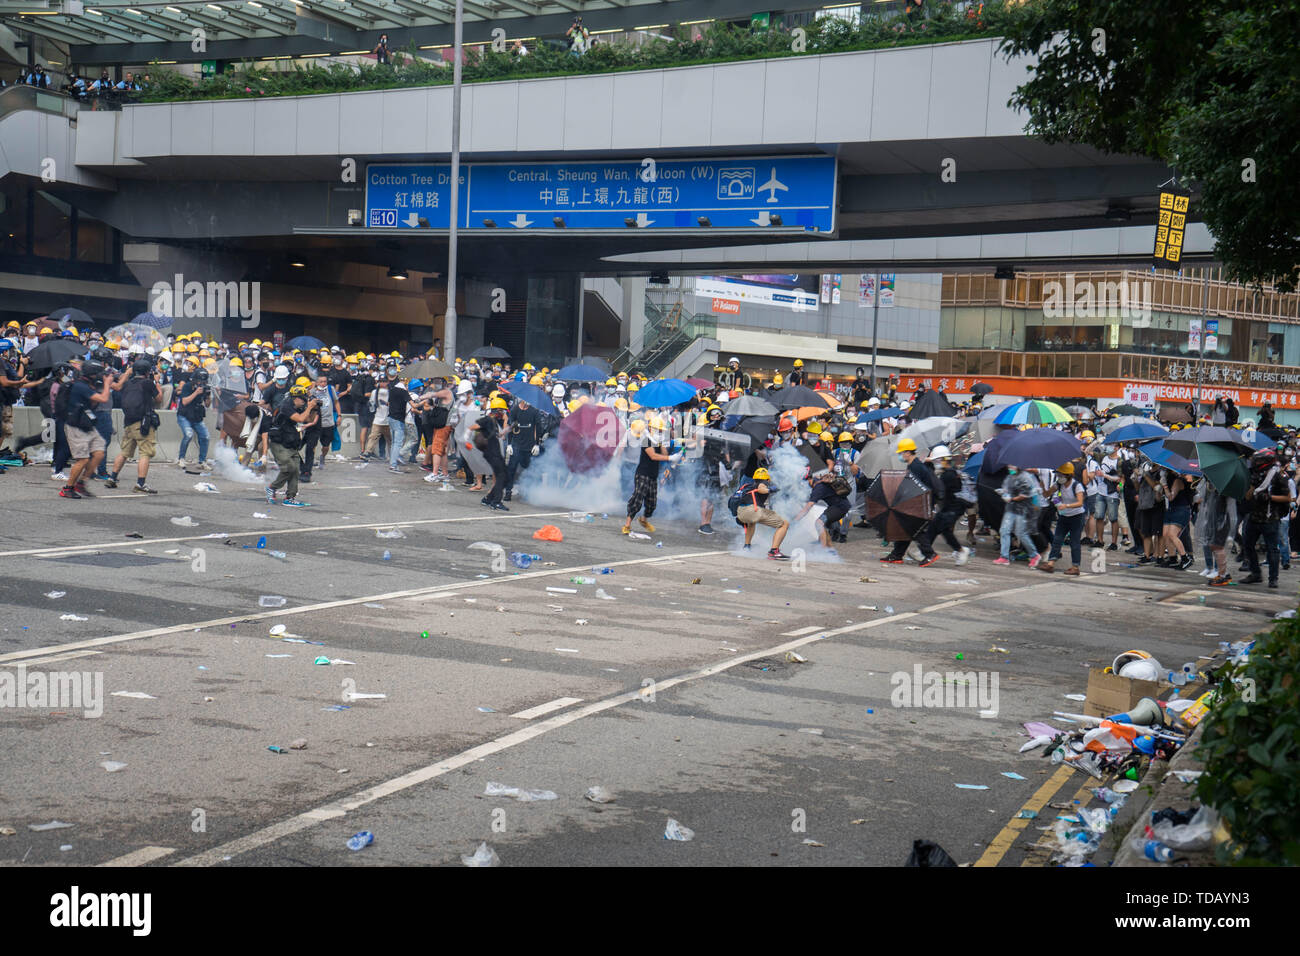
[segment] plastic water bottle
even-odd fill
[[[1168,846],[1157,840],[1147,840],[1144,844],[1144,856],[1148,859],[1158,862],[1167,863],[1172,861],[1174,857],[1174,851]]]
[[[284,551],[273,550],[268,553],[272,557],[282,561],[287,561],[287,555]]]
[[[391,553],[389,550],[385,550],[383,554],[383,561],[387,561],[391,560]]]
[[[614,573],[614,569],[609,567],[593,567],[591,572],[598,574],[610,574]]]
[[[512,552],[508,555],[511,561],[518,569],[526,569],[530,566],[534,559],[531,555],[518,552]]]
[[[374,842],[374,835],[369,831],[360,831],[347,840],[347,845],[350,850],[358,851]]]
[[[597,583],[596,582],[595,578],[583,576],[575,576],[570,579],[570,583],[584,584],[588,585]]]
[[[1092,789],[1093,794],[1104,803],[1111,804],[1118,800],[1122,800],[1124,795],[1115,792],[1105,787]]]

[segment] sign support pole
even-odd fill
[[[452,121],[451,142],[449,244],[448,252],[447,293],[443,339],[445,360],[454,362],[457,354],[457,314],[456,310],[458,237],[457,230],[459,211],[459,185],[462,77],[463,0],[456,0],[455,14]]]
[[[875,293],[873,313],[872,338],[871,379],[873,394],[877,392],[877,355],[878,325],[880,302],[880,290],[881,278],[878,273],[875,282]]]

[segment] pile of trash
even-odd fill
[[[1219,654],[1168,671],[1148,652],[1136,650],[1118,654],[1111,666],[1093,674],[1086,695],[1070,695],[1072,699],[1088,701],[1084,709],[1090,713],[1054,712],[1052,717],[1066,728],[1036,721],[1023,724],[1026,741],[1019,752],[1036,754],[1056,765],[1066,765],[1097,780],[1099,785],[1091,791],[1105,806],[1072,808],[1059,814],[1052,827],[1055,838],[1052,861],[1062,866],[1084,866],[1153,759],[1168,761],[1179,751],[1212,705],[1217,689],[1217,669],[1224,663],[1237,663],[1248,656],[1254,642],[1220,643]],[[1192,831],[1156,833],[1150,825],[1145,840],[1159,846],[1134,848],[1152,858],[1165,861],[1188,841],[1182,838]],[[1140,696],[1123,711],[1106,713],[1106,705],[1129,700],[1147,692],[1165,697]],[[1207,816],[1197,818],[1196,838],[1200,839]]]

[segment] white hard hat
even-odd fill
[[[133,343],[128,349],[128,354],[142,354],[144,350],[143,346],[138,343]]]
[[[953,457],[950,449],[945,445],[938,445],[933,448],[928,460],[933,461]]]
[[[869,406],[873,405],[878,406],[880,405],[880,399],[874,396],[867,400]]]
[[[290,372],[289,366],[281,365],[274,370],[273,377],[277,379],[288,379]]]
[[[457,387],[457,395],[463,395],[472,391],[474,386],[468,381],[462,380]]]
[[[148,346],[144,348],[144,353],[151,356],[155,355],[155,350],[153,346]]]
[[[729,359],[728,364],[735,363],[740,364],[739,358],[734,356]]]
[[[562,397],[565,393],[565,389],[563,385],[558,383],[553,386],[551,393],[553,397]]]

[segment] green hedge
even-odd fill
[[[1207,716],[1198,757],[1204,761],[1205,772],[1198,782],[1197,797],[1218,811],[1231,833],[1231,841],[1223,850],[1224,861],[1248,865],[1300,865],[1300,747],[1300,618],[1279,621],[1270,634],[1259,639],[1247,664],[1228,671],[1240,680],[1225,682],[1213,710]]]
[[[1006,19],[1016,15],[1017,4],[1001,0],[988,1],[979,20],[971,19],[948,3],[936,7],[925,20],[897,15],[868,15],[856,27],[836,17],[820,17],[806,29],[806,50],[793,53],[793,33],[777,28],[760,32],[715,22],[698,40],[671,41],[654,39],[639,45],[599,43],[581,58],[548,43],[538,42],[525,57],[469,49],[463,71],[463,82],[594,74],[916,45],[954,40],[1000,36]],[[157,70],[150,89],[139,96],[141,102],[291,96],[451,84],[451,66],[420,58],[412,48],[405,55],[395,53],[393,65],[314,64],[280,72],[248,63],[196,84],[173,71]]]

